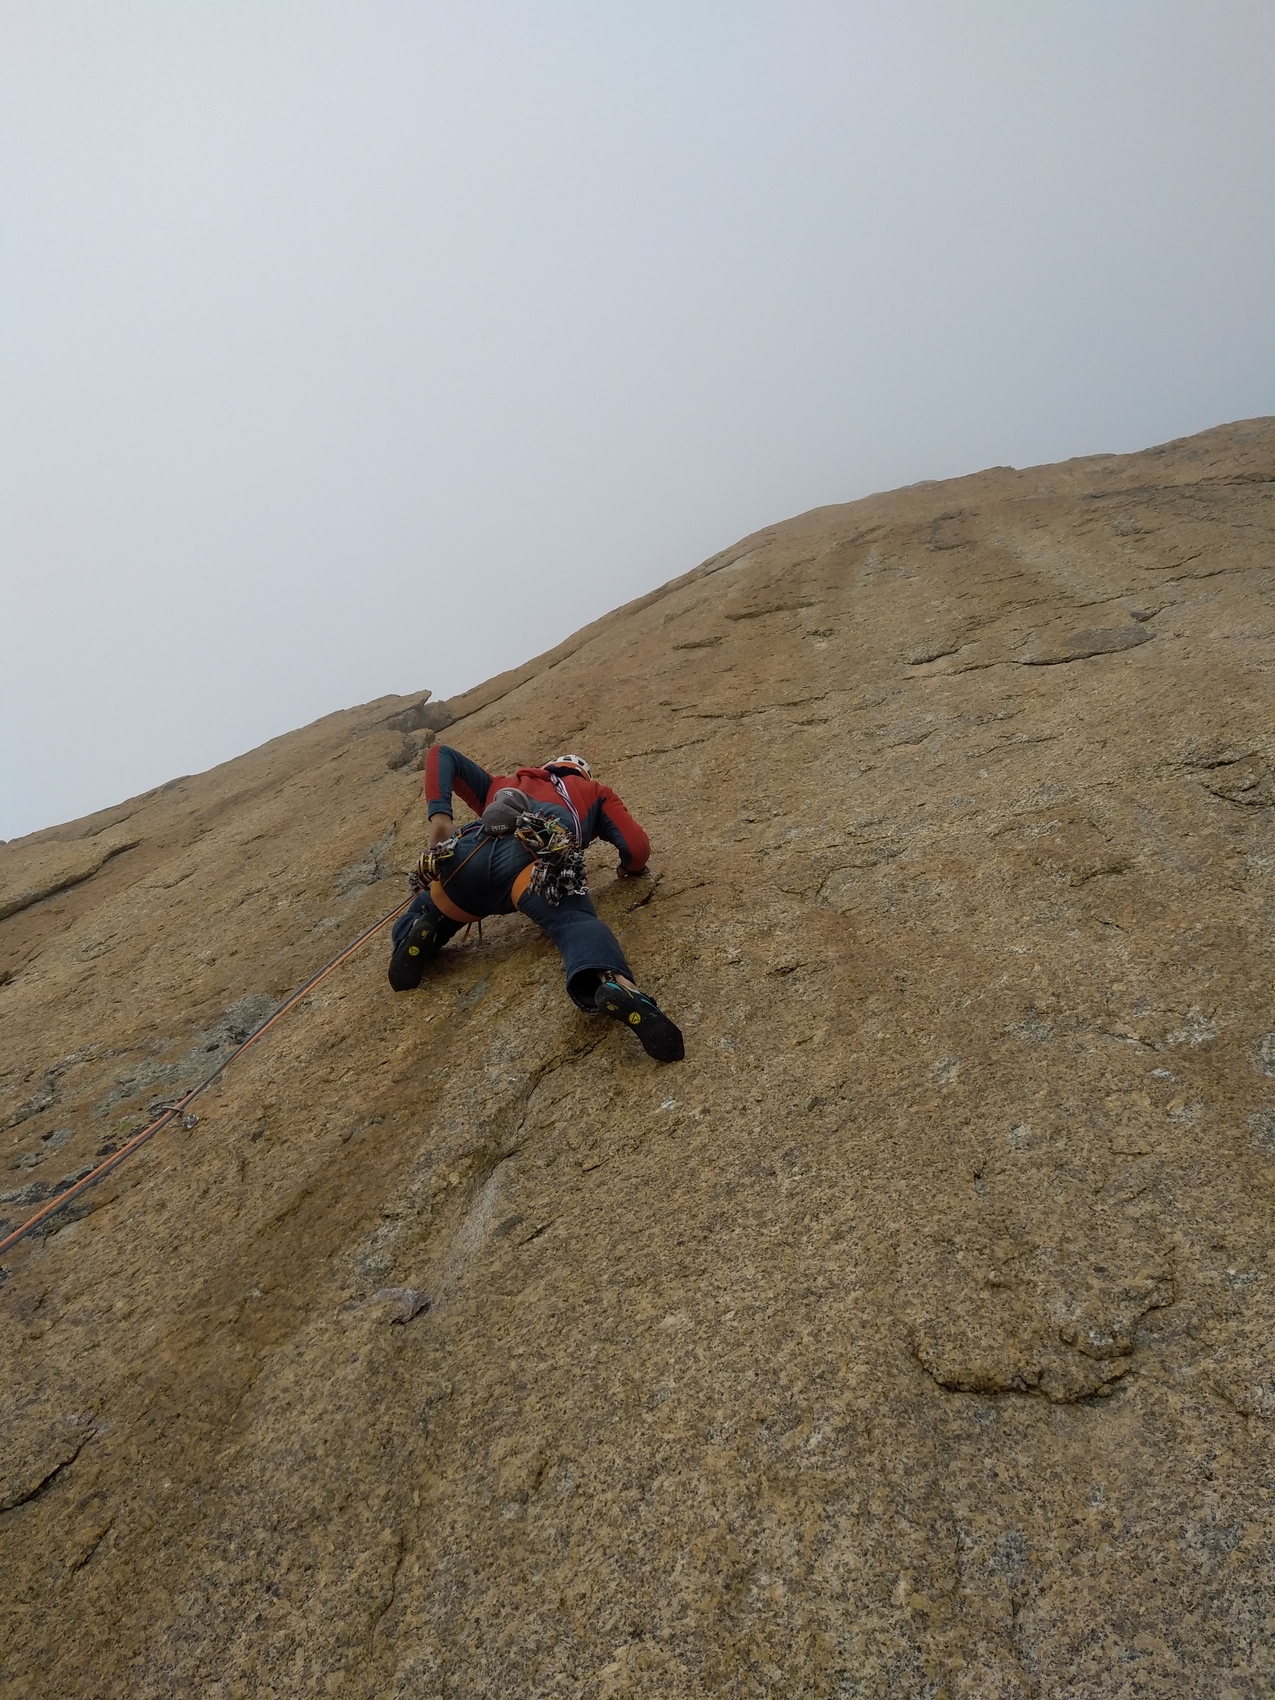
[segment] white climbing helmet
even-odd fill
[[[556,756],[544,765],[547,770],[568,769],[579,773],[586,777],[592,778],[591,768],[588,762],[582,757],[575,754],[568,753]]]

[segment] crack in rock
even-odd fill
[[[1081,660],[1128,650],[1152,641],[1157,635],[1142,622],[1130,626],[1082,631],[1052,643],[1045,642],[1019,659],[1019,665],[1030,666],[1066,665]]]

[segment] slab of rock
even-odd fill
[[[89,879],[116,856],[135,848],[139,842],[138,838],[105,835],[64,842],[48,842],[32,845],[19,840],[0,847],[0,921]]]
[[[1151,641],[1156,633],[1142,624],[1130,623],[1122,626],[1080,631],[1032,645],[1020,659],[1024,665],[1042,666],[1064,664],[1127,650]]]
[[[1135,455],[981,474],[818,510],[767,529],[447,706],[446,739],[494,769],[580,749],[653,833],[653,878],[616,883],[610,850],[590,852],[592,886],[643,980],[686,1029],[687,1060],[665,1070],[564,999],[556,954],[517,916],[449,948],[419,993],[391,995],[380,937],[248,1051],[201,1102],[198,1129],[165,1131],[94,1193],[92,1213],[10,1254],[0,1300],[4,1682],[15,1695],[802,1697],[1243,1697],[1275,1692],[1271,1623],[1275,1084],[1270,945],[1275,883],[1269,572],[1275,532],[1275,421],[1249,421]],[[56,1128],[61,1172],[81,1166],[207,1045],[219,1048],[389,907],[427,832],[404,741],[433,731],[421,692],[337,714],[210,772],[16,846],[27,890],[52,889],[91,831],[136,834],[138,847],[0,924],[0,1107],[11,1193]]]

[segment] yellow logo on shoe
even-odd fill
[[[409,946],[409,955],[416,956],[420,954],[420,948],[417,946]]]
[[[641,1017],[639,1013],[635,1011],[629,1014],[628,1019],[631,1024],[636,1025],[640,1023]]]

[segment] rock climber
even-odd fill
[[[616,936],[599,916],[587,889],[582,850],[599,837],[619,850],[618,875],[632,879],[644,873],[649,853],[649,838],[614,791],[594,780],[588,761],[574,753],[555,756],[542,767],[520,768],[513,776],[494,776],[455,749],[435,743],[428,752],[424,780],[429,822],[428,845],[412,878],[419,895],[395,925],[388,979],[395,992],[417,988],[430,959],[465,925],[489,915],[519,911],[547,932],[563,957],[568,995],[583,1012],[604,1014],[629,1026],[649,1056],[662,1063],[681,1060],[685,1048],[680,1030],[636,984]],[[453,791],[481,817],[456,831],[453,819]]]

